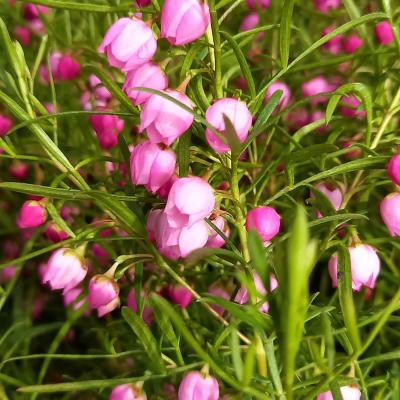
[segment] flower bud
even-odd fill
[[[143,21],[134,17],[130,18],[126,17],[120,19],[111,26],[107,32],[101,44],[97,50],[101,53],[105,53],[111,66],[122,69],[125,72],[134,69],[150,60],[155,54],[157,47],[157,43],[155,35],[150,27]]]
[[[238,291],[235,297],[234,301],[239,304],[245,304],[249,303],[250,299],[249,291],[243,284]],[[257,273],[253,273],[254,284],[257,292],[263,298],[267,293],[266,289],[263,284],[260,277]],[[271,292],[278,287],[278,283],[275,277],[271,275],[270,280],[270,288]],[[267,313],[269,309],[269,302],[265,302],[259,307],[259,311]],[[257,303],[262,299],[257,298]]]
[[[390,160],[388,166],[388,174],[392,180],[396,185],[400,185],[400,154],[395,154]]]
[[[9,170],[11,176],[17,180],[22,181],[23,181],[27,178],[29,171],[29,165],[26,163],[21,162],[17,160],[18,161],[13,162],[10,167]]]
[[[160,66],[152,62],[148,62],[135,69],[128,72],[126,78],[123,89],[134,105],[139,105],[145,102],[151,97],[151,93],[133,90],[138,87],[142,87],[162,91],[168,87],[168,78]]]
[[[206,110],[206,121],[210,124],[223,136],[225,136],[225,126],[224,115],[230,120],[234,127],[238,136],[240,143],[243,143],[247,137],[252,124],[252,116],[245,103],[239,100],[232,98],[224,98],[218,100]],[[207,127],[206,132],[206,138],[209,145],[217,152],[222,154],[227,152],[230,150],[229,145],[225,143],[211,130]]]
[[[254,10],[258,10],[258,8],[260,8],[266,10],[270,5],[270,0],[246,0],[246,3],[248,7]]]
[[[348,248],[350,254],[352,281],[352,289],[357,292],[360,291],[363,286],[373,289],[380,271],[380,261],[374,248],[365,244],[359,244]],[[338,259],[337,255],[333,255],[330,259],[328,264],[328,268],[333,287],[337,287],[338,281]]]
[[[316,185],[316,189],[317,189],[327,197],[330,202],[335,210],[338,211],[340,208],[342,204],[343,199],[343,195],[340,189],[336,187],[329,187],[325,184],[321,182]],[[317,213],[318,218],[319,218],[323,217],[319,210]]]
[[[47,217],[47,213],[43,203],[36,201],[26,201],[22,206],[17,217],[17,226],[21,229],[31,228],[35,228],[45,223]]]
[[[313,97],[310,101],[312,105],[316,105],[321,103],[325,103],[327,101],[327,97],[322,95],[324,93],[328,93],[334,90],[336,88],[328,82],[326,78],[322,76],[318,76],[302,84],[302,92],[303,96],[308,97]]]
[[[353,34],[344,40],[343,47],[345,52],[349,54],[353,54],[354,53],[363,45],[363,41],[357,34]]]
[[[130,384],[123,384],[115,387],[111,392],[109,400],[147,400],[147,397],[145,393],[141,390],[134,386]]]
[[[184,376],[180,384],[178,394],[178,400],[219,400],[219,386],[218,382],[214,377],[210,376],[205,376],[201,373],[197,371],[191,371]]]
[[[400,236],[400,193],[396,193],[388,194],[381,202],[380,206],[380,210],[381,216],[384,222],[388,229],[391,236]]]
[[[288,105],[291,98],[291,93],[290,89],[284,82],[279,81],[272,83],[268,88],[265,97],[265,102],[267,102],[272,96],[276,91],[281,90],[282,94],[277,106],[276,110],[279,110],[284,108]]]
[[[62,81],[72,80],[77,78],[80,73],[81,67],[79,62],[69,55],[63,55],[60,59],[56,71],[54,71],[53,75]]]
[[[23,5],[23,11],[22,9],[24,19],[29,20],[34,20],[39,18],[41,13],[42,14],[46,14],[49,12],[49,8],[45,6],[33,4],[32,3],[28,3]]]
[[[136,298],[136,293],[135,289],[131,289],[128,294],[127,301],[127,305],[136,313],[138,313],[138,308]],[[145,305],[143,309],[142,318],[144,322],[148,325],[151,325],[153,318],[153,313],[151,309],[151,308],[146,305]],[[146,302],[145,299],[145,294],[143,290],[142,290],[140,295],[143,301]]]
[[[96,75],[92,74],[89,77],[89,83],[90,87],[92,90],[97,101],[97,105],[100,106],[101,104],[105,106],[111,99],[112,95],[108,89],[103,85],[101,81]]]
[[[209,226],[209,236],[206,245],[206,247],[217,248],[223,247],[225,245],[225,241],[223,237],[216,231],[212,228],[214,227]],[[225,219],[220,216],[215,217],[217,218],[211,219],[211,221],[221,232],[225,234],[226,237],[229,237],[230,231],[229,227],[225,220]]]
[[[336,55],[342,52],[342,45],[343,35],[338,35],[336,36],[335,36],[323,45],[324,48],[332,54]],[[334,30],[334,26],[330,26],[325,28],[322,32],[322,36],[326,36]]]
[[[208,5],[201,0],[182,0],[178,1],[174,0],[165,0],[162,10],[161,19],[161,37],[166,39],[173,45],[183,45],[194,41],[204,35],[210,23],[210,14]]]
[[[351,386],[344,386],[340,388],[341,396],[343,400],[360,400],[361,398],[361,392],[357,387]],[[317,400],[334,400],[332,393],[329,391],[321,393],[317,396]]]
[[[63,289],[67,291],[75,287],[83,281],[87,273],[87,265],[77,252],[71,249],[61,248],[52,253],[44,270],[42,275],[43,279],[42,280],[45,285],[47,282],[52,290]]]
[[[341,4],[341,0],[314,0],[314,4],[316,9],[322,13],[327,13],[331,10],[329,9],[334,9],[338,8]]]
[[[82,294],[82,288],[78,287],[76,287],[63,292],[63,302],[65,307],[72,305],[73,309],[76,310],[80,309],[85,303],[86,302],[86,298],[83,299],[78,302],[77,301],[78,297]]]
[[[386,21],[383,21],[376,24],[375,29],[375,34],[377,39],[380,44],[385,45],[389,44],[394,40],[394,36],[392,28],[390,22]]]
[[[187,308],[190,303],[192,302],[193,298],[193,296],[191,292],[185,287],[181,285],[169,285],[167,289],[167,294],[171,301],[175,304],[179,305],[180,308],[183,309]]]
[[[148,140],[137,145],[132,151],[130,159],[132,183],[136,185],[144,185],[150,192],[155,193],[165,184],[171,179],[175,171],[176,163],[176,154],[170,149],[163,149],[157,144],[152,143]]]
[[[13,122],[12,122],[11,118],[10,118],[6,116],[0,115],[0,137],[2,137],[6,136],[13,126]]]
[[[343,104],[345,104],[345,106],[341,106],[340,110],[342,115],[346,117],[352,118],[357,117],[361,118],[365,116],[366,115],[366,111],[362,109],[358,110],[359,107],[361,103],[360,102],[357,97],[353,95],[348,95],[350,96],[346,96],[342,97],[341,102]]]
[[[45,232],[45,234],[48,239],[54,243],[57,243],[61,241],[66,240],[69,236],[66,232],[59,228],[54,222],[50,222],[47,226],[47,228]]]
[[[106,115],[90,115],[89,119],[94,130],[99,140],[101,147],[106,150],[118,146],[118,136],[122,131],[125,124],[124,122],[125,121],[114,115]]]
[[[246,217],[246,228],[248,232],[252,229],[255,229],[261,238],[264,242],[268,242],[279,233],[280,227],[280,220],[281,218],[274,208],[267,206],[261,206],[253,209],[249,211]]]
[[[179,178],[172,186],[170,191],[165,209],[165,213],[169,223],[172,228],[180,228],[185,226],[189,227],[195,223],[202,220],[210,215],[215,205],[215,199],[212,187],[204,180],[198,177],[186,177],[184,178]]]
[[[256,12],[251,12],[243,18],[239,30],[243,32],[246,31],[256,28],[260,21],[260,17],[258,13]]]
[[[139,132],[146,130],[150,141],[153,143],[163,143],[168,146],[172,144],[175,140],[190,128],[194,120],[194,116],[190,113],[168,99],[158,95],[153,95],[145,102],[141,111]],[[191,109],[193,109],[192,101],[184,94],[174,90],[168,89],[163,92],[176,100],[184,104]]]
[[[101,317],[117,308],[120,304],[119,293],[119,287],[115,280],[105,275],[96,275],[91,278],[89,285],[89,297],[90,307],[93,309],[97,309],[98,317]]]
[[[15,35],[20,42],[23,46],[28,46],[30,42],[31,33],[28,27],[24,26],[17,26],[15,29]]]

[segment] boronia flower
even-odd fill
[[[180,384],[178,394],[178,400],[219,400],[219,386],[218,382],[214,377],[210,376],[204,376],[201,372],[193,371],[186,374],[183,378]]]
[[[374,248],[366,244],[357,244],[348,248],[350,254],[352,281],[352,289],[357,292],[360,291],[363,286],[374,289],[380,270],[380,261]],[[338,283],[338,258],[336,254],[329,259],[328,268],[333,287],[337,287]]]
[[[400,154],[395,154],[390,160],[388,166],[388,174],[392,180],[396,185],[400,185]]]
[[[208,5],[202,0],[165,0],[162,10],[161,17],[161,37],[167,39],[172,45],[183,45],[194,41],[204,35],[210,23],[210,13]]]
[[[147,397],[145,393],[140,389],[139,389],[133,385],[129,384],[122,384],[122,385],[115,386],[110,395],[109,400],[147,400]]]
[[[388,229],[391,236],[400,236],[400,193],[396,192],[388,195],[381,201],[380,210],[381,216],[384,222]]]
[[[392,28],[390,22],[386,21],[383,21],[376,24],[375,29],[375,34],[377,39],[380,44],[385,45],[389,44],[394,40],[394,36]]]
[[[21,208],[17,217],[17,226],[21,229],[31,228],[35,228],[41,225],[43,225],[47,218],[47,214],[44,203],[39,201],[29,200],[24,203]]]
[[[343,195],[341,191],[338,187],[332,187],[326,184],[326,183],[320,182],[322,183],[318,183],[315,187],[322,193],[327,197],[333,207],[336,211],[339,210],[342,204],[343,199]],[[319,210],[317,213],[318,218],[319,218],[323,217]]]
[[[90,307],[97,310],[98,317],[101,317],[109,313],[115,309],[120,306],[119,291],[119,287],[115,280],[105,274],[106,275],[97,275],[92,277],[89,284],[89,297]]]
[[[354,386],[344,386],[340,388],[341,395],[343,400],[357,400],[361,399],[361,393],[360,389]],[[321,393],[317,396],[317,400],[332,400],[334,399],[332,393],[329,391]]]
[[[246,228],[248,232],[252,229],[256,230],[259,235],[264,242],[268,242],[279,233],[280,227],[280,220],[281,218],[274,208],[267,206],[259,206],[249,211],[246,217]]]

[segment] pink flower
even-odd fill
[[[0,269],[0,285],[9,281],[14,277],[17,270],[17,267],[14,265],[9,265]]]
[[[378,23],[377,23],[375,27],[375,34],[377,39],[380,44],[385,45],[389,44],[394,40],[394,36],[393,31],[391,25],[389,21],[383,21]]]
[[[336,211],[339,210],[342,204],[343,199],[343,195],[340,189],[336,187],[331,188],[327,185],[321,182],[316,185],[316,189],[317,189],[326,196]],[[318,218],[319,218],[323,217],[319,210],[317,213]]]
[[[153,193],[157,192],[159,189],[171,179],[175,171],[176,161],[176,154],[170,149],[163,149],[157,144],[146,141],[137,145],[133,150],[130,157],[132,183],[136,185],[145,185],[146,188]]]
[[[173,45],[183,45],[194,41],[201,37],[206,31],[210,23],[210,14],[208,5],[200,0],[182,0],[178,1],[174,0],[166,0],[162,8],[161,21],[161,37],[166,39]]]
[[[193,296],[191,292],[185,287],[181,285],[169,285],[167,289],[167,292],[168,296],[173,303],[179,305],[180,308],[183,309],[187,308],[190,303],[192,302],[193,298]]]
[[[217,282],[211,285],[208,289],[208,293],[216,297],[219,297],[226,300],[230,300],[231,295],[227,289],[227,288],[222,285],[221,283]],[[218,314],[222,316],[225,312],[224,308],[218,305],[214,304],[211,305],[211,306],[213,310],[217,312]]]
[[[51,241],[54,243],[58,243],[58,242],[66,240],[69,236],[66,232],[59,228],[54,222],[50,222],[47,226],[47,228],[45,232],[46,237]]]
[[[303,96],[308,97],[312,97],[311,102],[312,105],[316,105],[327,101],[327,97],[322,95],[322,94],[331,92],[336,88],[328,82],[326,78],[322,76],[318,76],[302,84],[302,92]]]
[[[22,206],[17,217],[17,226],[21,229],[31,228],[35,228],[45,223],[47,217],[47,213],[43,203],[36,201],[26,201]]]
[[[78,310],[79,309],[85,304],[86,300],[86,298],[84,298],[79,301],[77,301],[78,297],[82,294],[82,288],[78,287],[76,287],[63,292],[63,302],[65,307],[67,307],[72,304],[74,310]]]
[[[310,116],[310,123],[313,122],[323,119],[325,119],[325,114],[324,112],[319,110],[316,110],[312,112]],[[326,132],[327,128],[327,127],[325,124],[316,129],[316,132],[319,134],[323,134]]]
[[[204,247],[208,239],[208,226],[206,222],[202,220],[197,221],[189,226],[177,227],[179,228],[174,227],[169,224],[168,217],[165,213],[160,213],[156,224],[155,238],[157,247],[161,254],[173,260],[176,260],[182,257],[185,257],[195,250]]]
[[[215,205],[215,199],[212,187],[204,180],[198,177],[188,177],[184,178],[180,178],[173,184],[169,194],[165,210],[168,222],[172,228],[180,228],[185,226],[189,227],[197,222],[202,220],[210,215]]]
[[[127,301],[127,305],[136,313],[138,313],[138,310],[136,298],[136,294],[135,289],[131,289],[128,294]],[[153,313],[151,309],[146,305],[145,305],[143,309],[142,318],[144,322],[148,325],[151,325],[151,323],[153,319]],[[141,295],[140,295],[144,302],[145,304],[146,300],[144,291],[142,289]]]
[[[213,227],[209,226],[209,237],[206,244],[206,247],[217,248],[223,247],[225,245],[225,241],[222,236],[213,229]],[[221,232],[225,234],[226,237],[229,237],[230,233],[230,230],[228,225],[225,220],[225,219],[220,216],[218,216],[213,219],[211,219],[211,221]]]
[[[180,384],[178,394],[178,400],[219,400],[219,386],[218,382],[214,377],[210,376],[204,376],[201,372],[195,371],[191,371],[184,376]]]
[[[345,106],[341,106],[340,110],[342,115],[346,117],[352,118],[357,117],[362,118],[366,115],[366,111],[362,109],[363,110],[358,110],[359,107],[361,103],[355,95],[348,95],[350,96],[345,96],[341,98],[341,103],[343,103],[347,105]]]
[[[124,128],[124,121],[118,117],[114,115],[91,115],[89,118],[92,126],[99,140],[100,145],[104,149],[109,149],[114,147],[118,145],[118,136]]]
[[[154,143],[163,143],[168,146],[172,144],[175,140],[190,128],[194,120],[193,114],[185,110],[181,107],[168,99],[158,95],[153,95],[145,102],[140,115],[140,123],[139,132],[146,130],[150,141]],[[184,94],[174,90],[168,89],[162,92],[182,103],[191,109],[193,109],[192,101]]]
[[[301,128],[306,125],[310,122],[310,115],[306,109],[304,108],[295,108],[295,109],[290,110],[285,119],[286,123],[289,125],[290,131],[295,131]]]
[[[158,229],[158,224],[160,220],[163,210],[159,209],[154,209],[149,212],[146,224],[146,228],[148,236],[151,241],[155,241],[156,239],[159,228]]]
[[[177,175],[173,175],[169,181],[167,182],[159,189],[158,194],[161,198],[167,198],[171,189],[172,186],[178,178]]]
[[[146,394],[139,389],[134,386],[130,384],[123,384],[115,387],[112,391],[110,395],[109,400],[147,400]]]
[[[239,304],[245,304],[249,303],[250,299],[249,292],[246,286],[242,285],[238,291],[235,297],[234,301]],[[253,273],[254,285],[257,292],[262,297],[256,299],[257,303],[267,294],[266,288],[264,286],[259,275],[257,273]],[[271,292],[275,290],[278,286],[278,282],[275,277],[271,274],[270,281],[270,288]],[[264,313],[267,313],[269,309],[269,305],[268,302],[264,302],[259,308],[259,312],[260,311]]]
[[[31,34],[30,29],[24,26],[17,26],[15,29],[15,35],[23,46],[28,46],[30,42],[30,36]]]
[[[126,94],[136,106],[141,104],[148,100],[152,95],[149,93],[142,91],[137,91],[133,88],[142,87],[161,91],[167,88],[168,84],[168,78],[160,66],[152,62],[148,62],[129,72],[127,74],[123,89]]]
[[[342,52],[342,43],[343,35],[337,35],[324,44],[323,47],[332,54],[336,55]],[[322,33],[322,37],[327,35],[333,31],[335,27],[331,26],[329,26],[324,29]]]
[[[352,386],[344,386],[340,388],[341,395],[343,399],[344,400],[360,400],[361,398],[361,394],[360,390],[356,387]],[[329,391],[321,393],[317,396],[317,400],[332,400],[334,399],[332,393]]]
[[[6,116],[0,115],[0,137],[3,137],[7,135],[9,131],[13,126],[13,122],[12,122],[11,118],[10,118]]]
[[[395,154],[390,160],[388,166],[388,174],[392,180],[396,185],[400,185],[400,154]]]
[[[43,284],[48,283],[52,290],[63,289],[67,291],[75,287],[83,281],[87,273],[87,266],[84,260],[80,257],[78,253],[72,249],[60,248],[52,253],[49,259],[46,267],[43,272]]]
[[[266,9],[270,6],[270,0],[246,0],[246,3],[249,8],[256,10],[258,9],[258,7],[265,10]]]
[[[27,178],[29,171],[29,165],[25,163],[18,161],[14,161],[16,162],[13,162],[9,169],[10,175],[14,178],[21,181],[25,180]]]
[[[246,228],[248,232],[252,229],[256,230],[259,235],[264,242],[268,242],[279,233],[280,227],[280,220],[281,218],[274,208],[267,206],[259,206],[249,211],[246,217]]]
[[[252,124],[252,116],[245,103],[239,100],[231,98],[224,98],[217,101],[207,109],[206,114],[207,123],[211,124],[223,137],[225,134],[225,124],[223,116],[225,115],[232,123],[235,128],[237,134],[240,142],[243,143],[247,137]],[[217,152],[222,154],[230,150],[229,146],[222,141],[213,131],[208,128],[206,130],[206,139],[210,146]]]
[[[28,3],[23,6],[23,17],[27,20],[32,20],[40,18],[40,14],[46,14],[49,12],[49,8],[45,6],[32,4],[33,3]]]
[[[98,317],[101,317],[111,312],[115,309],[120,306],[119,293],[119,287],[117,283],[111,278],[105,275],[96,275],[91,278],[89,285],[89,297],[90,307],[97,310]]]
[[[352,35],[345,39],[344,42],[343,47],[345,52],[349,54],[352,54],[356,52],[363,44],[363,40],[356,34],[352,34]]]
[[[138,6],[141,7],[145,7],[151,4],[151,0],[136,0]]]
[[[243,18],[239,30],[242,31],[248,31],[253,29],[256,28],[260,21],[260,17],[258,13],[256,12],[251,12]]]
[[[282,94],[278,104],[277,109],[281,109],[285,108],[289,104],[291,97],[291,90],[284,82],[278,81],[273,83],[268,87],[265,97],[265,100],[263,101],[267,102],[272,96],[276,91],[281,90]]]
[[[314,0],[314,4],[316,9],[321,12],[323,13],[327,13],[331,10],[329,9],[334,9],[338,8],[341,4],[341,0]]]
[[[54,73],[54,76],[58,77],[58,79],[63,81],[72,80],[79,76],[81,67],[79,62],[69,55],[63,55],[60,59],[58,64],[57,69]]]
[[[106,54],[110,65],[121,69],[125,72],[136,68],[140,65],[149,61],[155,54],[157,47],[157,43],[155,35],[149,26],[143,21],[135,17],[129,18],[125,17],[120,19],[111,26],[107,32],[101,44],[98,49],[99,52]]]
[[[89,77],[89,84],[94,93],[95,98],[98,102],[100,101],[102,105],[106,105],[111,99],[112,95],[107,88],[103,85],[101,81],[96,75],[92,74]],[[99,102],[97,105],[100,106]]]
[[[363,285],[372,289],[373,289],[380,271],[380,261],[374,248],[365,244],[359,244],[348,248],[350,254],[352,281],[352,287],[353,291],[360,291]],[[333,255],[330,259],[328,264],[328,268],[333,287],[337,287],[338,281],[338,259],[337,255]]]
[[[391,236],[400,236],[400,193],[395,192],[395,193],[390,194],[384,198],[381,202],[380,206],[380,210],[381,216],[384,222],[388,229]]]

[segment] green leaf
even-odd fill
[[[107,5],[103,5],[92,2],[92,3],[80,1],[81,2],[77,2],[62,0],[31,0],[30,3],[42,5],[52,8],[68,10],[83,11],[87,12],[110,13],[128,11],[134,11],[133,5],[128,3],[113,6]],[[147,9],[141,9],[136,11],[145,12],[151,12]]]
[[[252,265],[257,272],[261,279],[265,287],[268,288],[269,286],[268,280],[269,276],[268,266],[266,254],[264,245],[257,231],[252,229],[248,232],[248,247],[251,259]]]
[[[145,350],[148,356],[151,361],[151,365],[156,372],[164,373],[166,370],[164,365],[162,362],[161,353],[159,349],[156,341],[150,330],[141,318],[136,314],[128,307],[124,306],[121,311],[122,316],[131,328],[134,331]]]
[[[56,208],[55,207],[51,202],[46,203],[46,208],[50,215],[53,220],[59,229],[60,229],[67,233],[70,237],[75,238],[76,236],[65,221],[60,215]]]
[[[190,153],[191,135],[190,131],[189,131],[179,137],[178,141],[177,152],[177,157],[179,172],[179,177],[183,177],[187,176],[189,172],[190,162]]]
[[[232,362],[236,376],[239,381],[242,381],[243,377],[243,361],[241,356],[241,352],[239,338],[238,333],[236,329],[231,330],[230,341],[230,346],[231,352]]]
[[[195,250],[188,255],[184,260],[184,264],[187,266],[193,266],[203,260],[211,257],[214,255],[220,256],[222,258],[228,258],[241,262],[239,263],[244,263],[244,261],[240,254],[235,253],[235,252],[224,249],[210,248],[204,248]],[[1,188],[1,183],[0,186]]]
[[[240,148],[241,146],[238,135],[234,126],[230,119],[226,116],[228,115],[223,114],[224,123],[225,127],[224,134],[227,140],[227,142],[232,152],[232,159],[234,159],[238,157],[240,153]]]
[[[291,32],[292,18],[295,0],[285,0],[283,5],[280,29],[279,42],[281,61],[282,68],[286,68],[288,64],[290,47]]]
[[[338,280],[339,299],[344,321],[349,338],[353,347],[353,351],[356,352],[361,348],[361,341],[357,325],[357,320],[353,297],[352,284],[352,277],[350,255],[348,249],[341,245],[338,252],[338,267],[337,272],[338,276]]]
[[[234,52],[241,69],[243,76],[246,80],[248,85],[251,97],[253,100],[256,96],[256,90],[254,81],[248,64],[246,58],[243,53],[236,41],[229,33],[221,31],[221,36],[225,38]]]

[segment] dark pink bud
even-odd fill
[[[60,80],[72,80],[76,78],[80,73],[80,71],[81,67],[79,62],[70,56],[69,55],[65,55],[60,58],[58,65],[57,72],[57,73],[53,75],[57,76]]]
[[[114,147],[118,145],[118,136],[122,131],[125,125],[124,121],[116,116],[112,115],[91,115],[89,119],[94,130],[99,140],[101,147],[106,150]]]
[[[363,40],[356,34],[354,34],[345,39],[343,46],[345,52],[349,54],[355,53],[363,44]]]
[[[388,194],[381,202],[380,206],[380,210],[381,216],[390,233],[391,236],[400,236],[400,193],[396,193]]]
[[[23,181],[27,178],[29,171],[29,165],[25,163],[18,161],[14,161],[11,165],[9,169],[10,175],[16,179],[22,181]]]
[[[385,45],[389,44],[394,40],[394,36],[392,28],[390,22],[386,21],[383,21],[378,23],[375,27],[375,34],[377,39],[380,44]]]
[[[112,391],[109,400],[147,400],[147,397],[145,393],[140,389],[139,389],[133,385],[129,384],[124,384],[116,386]]]
[[[6,116],[0,115],[0,137],[3,137],[7,135],[9,131],[13,126],[13,122],[12,122],[11,118],[10,118]]]
[[[191,303],[193,299],[193,295],[192,294],[186,287],[179,285],[169,285],[167,290],[168,296],[174,304],[176,304],[180,306],[180,308],[185,309]]]
[[[266,10],[270,5],[270,0],[246,0],[246,3],[248,7],[254,10],[256,10],[259,8]]]
[[[69,236],[66,232],[59,228],[54,222],[50,222],[47,226],[47,228],[45,232],[46,237],[51,241],[55,243],[57,243],[61,241],[66,240]]]
[[[357,117],[362,118],[366,115],[366,111],[363,109],[359,110],[358,108],[360,107],[361,103],[356,96],[352,95],[348,95],[350,96],[346,96],[342,97],[341,101],[342,105],[344,102],[345,106],[340,107],[341,114],[346,117],[351,117],[349,118]]]
[[[49,12],[49,8],[45,6],[32,4],[33,3],[28,3],[23,6],[23,17],[27,20],[31,20],[38,19],[41,13],[43,14],[47,14]]]
[[[31,34],[30,29],[24,26],[17,26],[15,29],[15,35],[20,42],[23,46],[28,46],[30,42],[30,36]]]
[[[280,220],[281,218],[274,208],[267,206],[261,206],[253,209],[249,211],[246,217],[246,228],[248,232],[252,229],[255,229],[261,238],[264,242],[268,242],[279,233],[280,227]]]
[[[395,154],[390,160],[388,166],[388,174],[392,180],[396,185],[400,185],[400,154]]]
[[[90,305],[92,309],[97,309],[98,317],[101,317],[111,312],[115,309],[120,306],[119,293],[119,287],[115,280],[105,275],[97,275],[92,277],[89,284],[89,299]]]
[[[47,217],[47,213],[43,203],[36,201],[26,201],[22,206],[17,217],[17,226],[21,229],[31,228],[35,228],[45,223]]]

